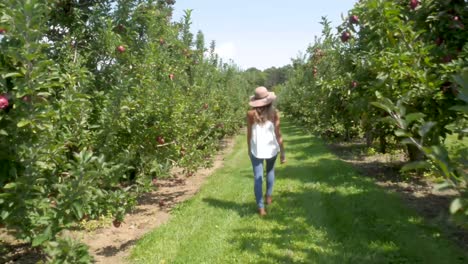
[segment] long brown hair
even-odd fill
[[[262,124],[269,120],[273,122],[276,114],[276,111],[272,104],[271,104],[260,107],[254,107],[254,123],[257,123]]]

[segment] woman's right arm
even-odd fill
[[[279,144],[280,148],[280,161],[281,163],[285,163],[286,162],[284,146],[283,139],[281,134],[280,125],[280,117],[278,112],[276,112],[275,115],[275,132],[278,144]]]

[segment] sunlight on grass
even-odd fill
[[[267,207],[268,215],[262,219],[257,215],[253,189],[253,178],[245,144],[245,136],[239,136],[234,151],[226,158],[225,165],[211,176],[197,195],[173,210],[173,217],[170,222],[143,237],[133,249],[130,261],[137,263],[239,263],[465,263],[466,255],[451,242],[442,236],[434,236],[440,233],[437,227],[425,223],[415,212],[408,208],[396,194],[386,192],[367,178],[362,177],[349,165],[339,160],[330,153],[319,139],[306,135],[295,127],[286,124],[284,130],[286,140],[288,164],[277,165],[273,204]]]

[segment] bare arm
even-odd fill
[[[275,117],[275,132],[277,141],[280,147],[280,154],[281,152],[280,159],[281,163],[287,162],[286,161],[284,147],[283,139],[281,134],[280,125],[280,117],[278,112],[276,112]]]
[[[247,137],[248,151],[249,156],[250,154],[251,148],[252,124],[252,118],[250,112],[248,112],[247,115]]]

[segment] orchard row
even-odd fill
[[[0,77],[0,225],[12,231],[18,238],[46,249],[50,261],[67,259],[69,263],[78,263],[80,258],[89,259],[79,244],[59,238],[62,230],[75,226],[78,221],[97,219],[108,214],[115,218],[114,225],[119,226],[125,215],[136,203],[136,198],[140,193],[151,190],[158,178],[167,177],[172,166],[181,166],[189,177],[197,167],[208,165],[220,139],[237,131],[243,122],[248,93],[251,89],[236,67],[222,62],[214,52],[215,42],[207,48],[201,31],[195,37],[190,30],[190,12],[179,22],[172,22],[173,1],[92,1],[40,0],[22,1],[9,0],[0,2]],[[64,251],[67,247],[76,247],[76,250]],[[77,255],[72,252],[83,252]]]
[[[464,29],[468,21],[468,7],[465,0],[438,1],[434,0],[360,0],[353,8],[336,33],[332,32],[329,21],[323,20],[323,34],[307,49],[307,56],[294,60],[292,74],[286,85],[278,87],[281,91],[280,104],[283,110],[314,132],[328,138],[339,138],[347,140],[364,136],[369,147],[377,143],[379,152],[387,152],[390,145],[399,145],[407,152],[410,160],[415,162],[408,165],[405,169],[416,168],[420,169],[435,168],[435,173],[445,178],[449,186],[455,186],[463,193],[461,198],[454,201],[451,209],[454,214],[466,215],[468,208],[465,185],[468,180],[466,173],[466,154],[459,157],[450,156],[444,143],[448,135],[456,135],[459,141],[456,145],[463,148],[461,141],[468,132],[468,69],[468,32]],[[459,153],[467,153],[466,146]]]

